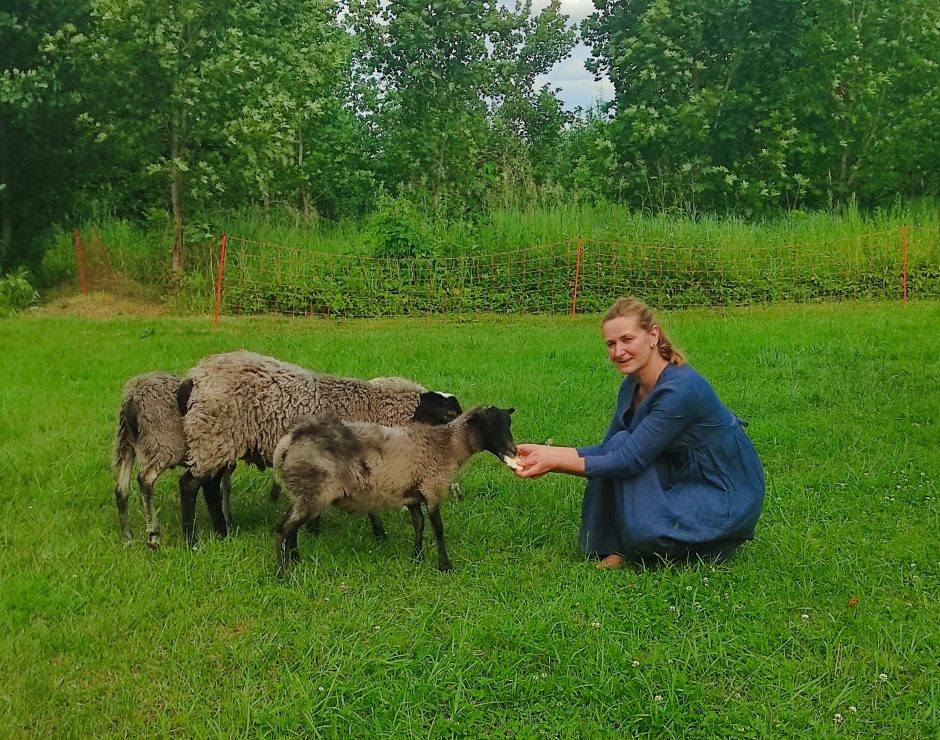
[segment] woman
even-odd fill
[[[630,561],[707,558],[724,559],[745,540],[752,539],[764,496],[764,477],[761,463],[738,418],[724,406],[706,380],[685,362],[682,354],[674,348],[647,305],[632,299],[618,299],[601,320],[601,332],[611,361],[625,377],[621,385],[612,422],[601,444],[575,448],[519,444],[519,478],[534,478],[549,472],[563,472],[588,478],[582,506],[581,547],[586,554],[599,558],[597,568],[613,568]]]

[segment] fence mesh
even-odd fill
[[[96,229],[92,229],[83,233],[77,229],[73,230],[73,243],[75,250],[81,288],[83,293],[113,286],[116,278],[113,270],[109,251]]]
[[[940,294],[940,229],[905,229],[872,233],[812,244],[769,246],[683,246],[574,239],[496,253],[414,259],[386,259],[360,255],[332,254],[228,236],[220,278],[220,312],[233,314],[274,313],[311,316],[360,317],[484,312],[560,314],[603,311],[618,295],[634,294],[661,308],[872,298],[900,300],[906,296],[921,297]]]

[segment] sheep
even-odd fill
[[[207,356],[188,372],[179,388],[177,397],[188,452],[187,462],[197,487],[181,488],[184,539],[191,545],[195,542],[195,497],[199,484],[203,485],[207,498],[218,495],[220,475],[241,458],[262,467],[271,465],[277,441],[300,419],[311,414],[331,412],[344,419],[370,421],[394,425],[414,421],[430,424],[444,424],[461,414],[460,404],[453,395],[401,386],[401,380],[372,382],[317,373],[273,358],[244,350]],[[377,517],[370,517],[377,538],[385,533]]]
[[[474,454],[486,450],[505,460],[512,460],[517,452],[510,428],[513,409],[501,409],[491,406],[477,406],[445,425],[433,426],[412,423],[395,427],[366,422],[344,421],[331,414],[306,417],[281,438],[275,450],[273,462],[275,479],[287,494],[290,505],[275,527],[275,538],[278,575],[286,576],[291,561],[298,559],[297,534],[299,527],[331,505],[349,511],[373,512],[405,505],[409,510],[415,535],[412,557],[422,560],[424,518],[420,504],[425,503],[436,539],[439,571],[453,569],[446,551],[439,507],[450,491],[449,486],[464,463]]]
[[[420,393],[427,393],[427,388],[409,379],[398,376],[391,376],[387,377],[377,377],[367,381],[370,384],[392,390],[399,391],[416,391]],[[269,496],[272,501],[279,500],[280,490],[276,480],[272,480]]]
[[[420,393],[427,392],[427,388],[409,379],[398,376],[390,376],[386,377],[376,377],[366,382],[371,384],[395,391],[416,391]]]
[[[168,469],[185,465],[186,448],[181,417],[177,405],[176,395],[182,378],[172,373],[150,372],[131,377],[125,384],[119,409],[117,428],[112,447],[112,464],[116,472],[115,497],[123,539],[129,543],[132,539],[127,507],[135,460],[140,470],[137,477],[145,515],[149,547],[155,549],[160,546],[160,525],[153,501],[153,490],[156,480]],[[222,509],[207,500],[214,523],[220,515],[230,521],[227,502],[230,485],[231,467],[223,472],[221,483]],[[188,484],[187,472],[180,481],[181,488]]]

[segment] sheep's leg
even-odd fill
[[[230,504],[231,482],[231,477],[236,465],[230,465],[223,472],[220,485],[222,498],[222,510],[227,530],[232,531],[234,526],[231,514]]]
[[[407,507],[411,516],[411,520],[415,535],[413,551],[413,558],[419,561],[423,560],[423,533],[425,521],[420,502],[413,504],[408,504]]]
[[[309,518],[308,514],[299,512],[292,508],[288,509],[275,526],[275,537],[277,572],[279,577],[285,577],[289,572],[291,561],[299,560],[299,554],[297,548],[297,531]]]
[[[369,512],[368,516],[374,537],[377,540],[384,540],[387,536],[385,529],[381,520],[376,514]]]
[[[160,547],[160,527],[153,501],[153,486],[162,471],[153,467],[149,467],[138,475],[137,479],[141,494],[146,523],[148,538],[148,546],[154,550]]]
[[[221,486],[225,471],[222,471],[203,481],[203,492],[214,530],[220,539],[224,539],[228,533],[225,515],[223,509],[223,494],[221,490]]]
[[[439,507],[428,505],[428,514],[434,533],[436,541],[438,553],[438,568],[442,571],[449,571],[453,569],[447,554],[444,539],[444,533],[442,520],[440,514]]]
[[[195,528],[195,517],[196,499],[202,480],[194,476],[188,469],[181,477],[179,481],[181,508],[181,518],[184,541],[188,547],[193,548],[197,545],[197,536]]]
[[[133,536],[129,525],[128,510],[128,502],[134,457],[130,454],[123,457],[121,461],[114,492],[122,535],[124,541],[130,541]]]

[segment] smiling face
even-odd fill
[[[640,372],[653,358],[658,358],[659,354],[655,347],[659,337],[659,327],[655,325],[649,330],[642,328],[636,316],[620,316],[611,319],[602,324],[601,330],[609,358],[621,373],[634,375]]]

